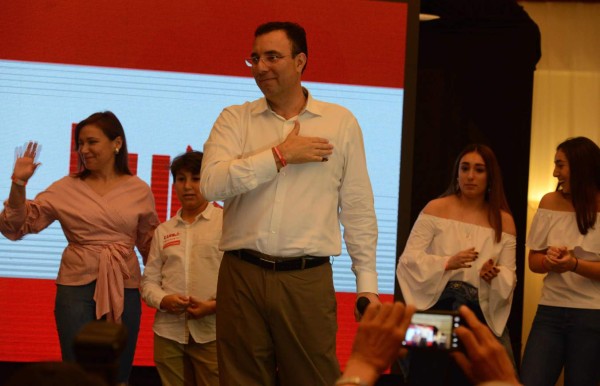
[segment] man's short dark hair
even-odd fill
[[[203,153],[199,151],[192,150],[185,153],[178,155],[172,162],[170,168],[173,178],[175,179],[178,172],[185,170],[190,172],[193,174],[200,174],[202,161],[203,157]]]
[[[257,37],[273,31],[283,30],[292,44],[292,57],[294,57],[300,53],[304,53],[308,60],[308,53],[306,33],[303,27],[296,23],[292,22],[286,22],[274,21],[265,23],[257,27],[254,36]],[[304,68],[306,68],[306,63]]]

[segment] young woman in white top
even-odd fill
[[[511,306],[514,288],[516,283],[515,264],[516,233],[514,222],[505,197],[500,169],[493,151],[485,145],[473,144],[466,147],[456,159],[450,185],[442,196],[429,202],[422,211],[414,225],[397,268],[397,276],[406,304],[413,304],[420,310],[435,309],[456,310],[463,304],[472,309],[482,322],[486,323],[503,344],[512,358],[512,351],[506,325]],[[411,358],[410,378],[420,377],[417,363]],[[454,379],[451,384],[458,385],[462,381]],[[430,375],[431,371],[425,370],[426,375]]]
[[[533,272],[546,274],[539,305],[526,346],[521,370],[523,382],[528,386],[554,385],[563,367],[565,371],[564,386],[598,386],[600,382],[600,177],[600,147],[585,136],[566,140],[557,147],[554,163],[555,167],[553,175],[558,179],[557,191],[546,194],[542,199],[529,231],[527,242],[529,249],[529,267]]]

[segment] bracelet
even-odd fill
[[[574,257],[576,262],[574,266],[571,270],[572,272],[576,272],[576,270],[578,266],[578,258],[574,256],[572,257]]]
[[[27,181],[22,180],[15,177],[14,174],[11,177],[12,182],[17,185],[25,187],[27,185]]]
[[[334,386],[350,385],[361,386],[369,386],[366,381],[361,380],[361,378],[357,376],[352,376],[354,377],[344,377],[339,379],[335,382]]]
[[[281,153],[277,146],[276,146],[272,148],[275,152],[279,160],[282,165],[282,167],[284,167],[288,164],[287,163],[285,159]]]

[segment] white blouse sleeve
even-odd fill
[[[438,232],[435,217],[422,214],[420,214],[412,229],[404,251],[400,257],[397,269],[397,276],[405,302],[409,304],[414,304],[418,310],[427,309],[434,305],[445,287],[450,276],[444,269],[449,256],[441,256],[427,253],[429,247]]]
[[[143,300],[151,307],[160,310],[160,305],[164,296],[168,295],[163,289],[161,284],[162,280],[162,276],[163,261],[161,255],[160,239],[162,239],[161,230],[161,226],[155,230],[155,232],[151,244],[149,255],[145,266],[141,284],[141,292]]]
[[[482,279],[480,280],[479,293],[480,306],[486,318],[487,324],[497,336],[501,335],[506,325],[510,312],[516,280],[516,237],[512,235],[503,234],[502,248],[499,254],[496,258],[496,264],[500,270],[497,276],[488,283]]]
[[[548,236],[550,229],[553,224],[552,217],[551,213],[543,210],[538,210],[535,215],[532,221],[529,231],[526,244],[529,249],[534,250],[545,250],[548,246]]]

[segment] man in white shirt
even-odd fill
[[[339,375],[339,366],[336,356],[337,315],[330,256],[341,255],[340,222],[344,228],[344,237],[357,282],[357,297],[365,296],[373,303],[379,303],[375,262],[377,229],[372,190],[367,170],[361,129],[352,113],[341,106],[316,100],[301,84],[301,76],[306,66],[308,55],[305,31],[300,25],[288,22],[270,22],[257,27],[251,57],[245,60],[265,97],[242,105],[226,107],[218,118],[204,147],[201,190],[208,200],[224,200],[224,225],[220,248],[225,251],[218,282],[219,304],[217,315],[217,338],[221,385],[272,386],[278,377],[281,385],[331,385]]]

